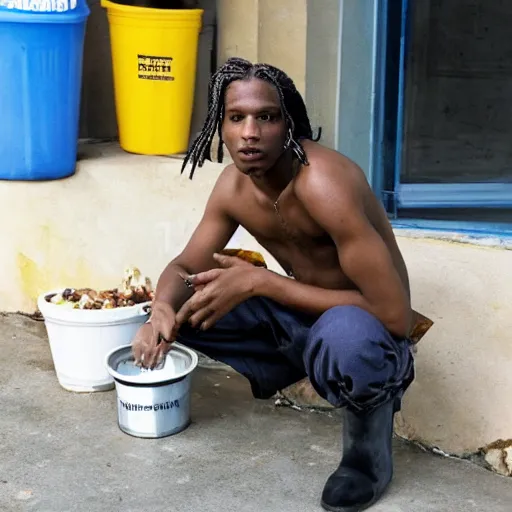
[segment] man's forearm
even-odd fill
[[[170,304],[174,311],[178,312],[182,305],[191,297],[193,290],[187,287],[185,283],[179,274],[188,275],[189,271],[178,264],[171,261],[166,267],[159,278],[155,292],[155,301],[161,301]]]
[[[311,285],[305,284],[267,270],[262,270],[259,277],[256,281],[254,289],[254,295],[267,297],[285,306],[302,311],[309,314],[315,315],[319,315],[335,306],[346,305],[355,305],[372,313],[370,306],[361,293],[355,290],[340,290],[326,289]]]
[[[356,306],[370,313],[380,320],[390,332],[398,336],[407,336],[410,328],[406,315],[400,315],[386,305],[382,308],[374,307],[358,290],[340,290],[326,289],[302,283],[267,270],[262,269],[255,281],[253,296],[264,296],[288,307],[299,310],[312,315],[319,315],[336,306]]]

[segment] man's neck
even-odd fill
[[[251,177],[253,184],[266,196],[273,202],[275,202],[279,196],[292,180],[294,178],[296,170],[292,152],[289,150],[281,156],[273,167],[261,178],[257,178]]]

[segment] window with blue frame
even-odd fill
[[[497,231],[511,229],[512,219],[512,38],[507,34],[512,22],[512,2],[495,0],[383,0],[381,15],[381,72],[384,77],[380,112],[380,170],[375,187],[381,194],[391,216],[397,219],[418,219],[492,224]]]

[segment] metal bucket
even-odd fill
[[[163,368],[145,371],[134,365],[131,345],[126,345],[112,350],[106,357],[107,370],[114,378],[117,396],[118,414],[118,426],[124,432],[135,437],[148,438],[159,438],[179,433],[190,425],[190,398],[191,376],[198,363],[197,353],[175,342],[166,357]]]

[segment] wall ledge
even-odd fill
[[[392,221],[393,229],[397,237],[421,239],[426,239],[437,240],[454,243],[499,249],[512,250],[512,224],[510,227],[510,234],[506,232],[501,233],[482,230],[478,231],[471,229],[472,223],[469,223],[467,230],[444,229],[441,227],[430,227],[414,226],[414,221],[407,223],[403,223],[400,221]]]

